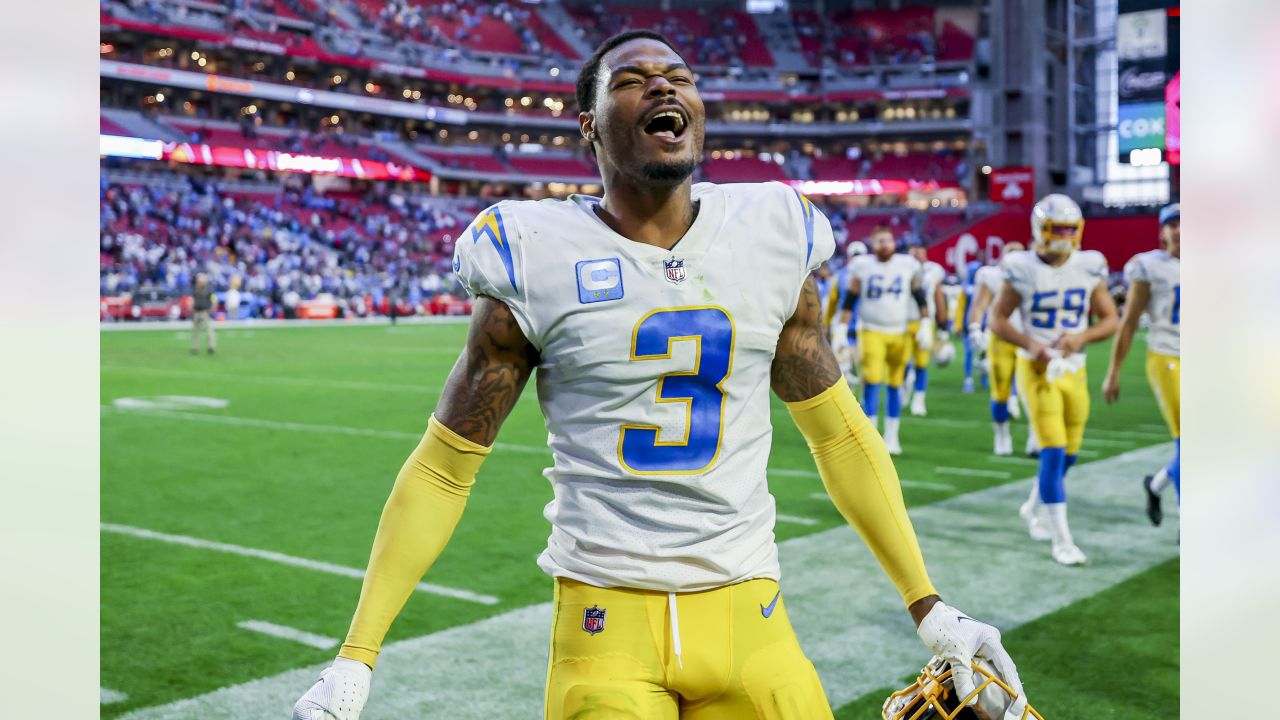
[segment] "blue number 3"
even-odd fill
[[[672,358],[672,344],[681,340],[697,342],[696,358],[693,370],[665,373],[658,381],[656,399],[658,403],[680,402],[685,404],[686,418],[684,437],[678,440],[664,440],[660,438],[661,427],[649,424],[622,424],[619,441],[619,458],[624,469],[635,474],[688,474],[701,472],[714,464],[719,452],[722,435],[725,400],[723,385],[731,373],[735,331],[731,318],[724,308],[711,306],[653,310],[638,321],[633,332],[631,360],[638,361]]]

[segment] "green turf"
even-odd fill
[[[221,331],[218,355],[188,355],[186,330],[102,333],[102,520],[109,522],[251,547],[362,569],[383,501],[401,463],[420,433],[465,334],[465,325],[441,325],[262,328]],[[359,581],[254,559],[103,533],[101,686],[129,694],[126,702],[103,706],[104,718],[317,662],[332,653],[243,631],[235,623],[248,619],[265,620],[335,638],[343,636],[359,589]],[[421,635],[549,599],[549,582],[533,562],[550,529],[540,512],[552,493],[541,473],[550,456],[499,449],[484,465],[465,515],[448,550],[427,576],[427,581],[499,597],[494,607],[416,593],[392,630],[391,640]],[[963,394],[958,363],[933,373],[927,419],[903,418],[902,439],[906,454],[896,462],[904,480],[949,483],[955,490],[908,487],[904,493],[912,506],[1030,476],[1035,463],[993,461],[986,393]],[[1127,368],[1125,403],[1107,407],[1095,396],[1106,362],[1104,346],[1089,355],[1095,404],[1085,444],[1087,462],[1168,439],[1136,357]],[[818,519],[816,526],[778,523],[779,540],[820,531],[844,522],[828,501],[812,497],[822,489],[817,476],[777,476],[770,480],[780,513]],[[289,428],[217,423],[115,409],[114,400],[167,395],[205,396],[229,400],[226,408],[189,410],[190,415],[295,424]],[[1154,648],[1176,659],[1176,621],[1149,628],[1150,643],[1119,653],[1090,653],[1090,665],[1119,677]],[[498,437],[499,443],[544,448],[547,434],[531,386]],[[812,471],[812,456],[776,400],[773,468]],[[1050,633],[1027,642],[1019,659],[1035,668],[1042,657],[1060,657],[1068,641]],[[1107,605],[1174,618],[1164,593]],[[1092,707],[1128,707],[1128,694],[1103,689]],[[989,471],[990,477],[938,475],[938,465]],[[1015,441],[1020,449],[1026,424],[1015,424]],[[350,434],[383,430],[384,436]]]
[[[1033,706],[1049,720],[1086,718],[1095,720],[1178,717],[1179,707],[1179,673],[1177,621],[1179,614],[1179,560],[1170,560],[1094,596],[1001,635],[1008,650],[1018,661],[1020,675]],[[883,688],[837,710],[836,720],[861,720],[880,717],[881,706],[889,693],[909,684],[915,677],[904,677],[900,688]]]

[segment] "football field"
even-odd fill
[[[463,324],[222,328],[217,356],[188,355],[189,330],[162,329],[101,334],[101,716],[138,718],[282,718],[334,653],[351,617],[380,510],[402,461],[418,440],[466,332]],[[904,417],[898,468],[931,573],[945,600],[1002,628],[1034,705],[1049,718],[1164,718],[1178,713],[1178,560],[1176,508],[1169,491],[1163,527],[1148,524],[1138,479],[1165,463],[1173,448],[1136,356],[1129,361],[1120,405],[1105,406],[1098,391],[1106,365],[1106,345],[1093,349],[1088,367],[1095,400],[1079,464],[1067,476],[1073,529],[1091,564],[1067,569],[1050,561],[1047,544],[1032,543],[1015,513],[1037,468],[1034,459],[992,457],[987,392],[962,393],[960,363],[932,372],[928,418]],[[550,461],[532,382],[499,435],[452,541],[395,623],[378,667],[366,718],[539,718],[547,648],[551,582],[534,563],[550,529],[541,512],[552,492],[541,471]],[[777,400],[769,487],[777,500],[785,603],[840,718],[878,718],[885,693],[914,675],[928,658],[889,582],[826,497],[806,445]],[[1025,421],[1015,421],[1015,448],[1025,441]]]

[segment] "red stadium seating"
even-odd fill
[[[733,46],[745,65],[759,67],[771,67],[776,64],[753,19],[749,14],[738,11],[712,13],[689,9],[662,10],[656,7],[640,7],[621,5],[610,5],[607,10],[613,17],[603,22],[587,9],[571,10],[571,14],[597,43],[608,34],[604,27],[620,27],[653,29],[663,33],[676,45],[677,50],[693,64],[708,65],[726,65],[733,58],[698,49],[700,41],[721,40],[720,46]],[[722,30],[714,25],[726,18],[730,18],[736,23],[736,31]],[[744,40],[739,47],[738,38],[740,34]]]
[[[878,160],[873,161],[866,177],[888,179],[888,178],[931,179],[954,181],[959,160],[956,157],[923,153],[899,156],[886,155]]]
[[[721,158],[707,160],[702,167],[708,181],[721,183],[736,182],[755,182],[788,179],[782,167],[775,163],[755,158],[738,158],[730,159]]]
[[[123,136],[131,136],[132,134],[128,130],[114,122],[104,116],[100,116],[100,134]]]
[[[585,177],[598,178],[598,172],[595,167],[588,165],[584,162],[574,158],[560,157],[544,157],[536,155],[528,155],[515,154],[508,156],[509,163],[519,172],[530,175],[557,176],[572,178],[581,178]]]
[[[855,161],[842,157],[814,157],[812,161],[811,171],[815,180],[828,180],[835,181],[857,179],[860,173],[860,161]]]
[[[511,170],[490,154],[473,154],[455,153],[444,150],[427,148],[423,146],[413,148],[419,153],[447,167],[462,170],[468,170],[492,173],[496,175],[511,175]]]

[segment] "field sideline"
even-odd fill
[[[346,630],[379,511],[401,461],[417,439],[466,331],[462,324],[223,329],[215,357],[187,355],[188,332],[178,329],[102,334],[102,717],[282,717]],[[934,575],[949,600],[1002,625],[1035,704],[1050,718],[1154,718],[1178,712],[1178,642],[1176,514],[1157,531],[1142,516],[1137,478],[1162,462],[1168,437],[1136,358],[1126,372],[1122,405],[1095,403],[1081,463],[1067,480],[1079,542],[1094,562],[1085,569],[1059,568],[1022,534],[1014,510],[1036,465],[1026,458],[991,458],[986,394],[961,394],[958,364],[933,374],[929,418],[904,418],[899,473]],[[549,598],[549,581],[532,562],[548,534],[541,512],[551,490],[539,473],[549,460],[543,426],[532,388],[517,405],[481,475],[456,537],[393,628],[367,717],[446,716],[428,709],[470,689],[501,704],[488,714],[449,712],[448,717],[538,717],[547,631],[537,615]],[[778,402],[770,484],[779,508],[785,596],[805,647],[819,667],[839,718],[877,717],[884,689],[925,661],[891,589],[824,495],[806,447]],[[1105,366],[1105,346],[1090,353],[1091,385],[1096,389]],[[427,668],[454,660],[447,678],[432,684]]]

